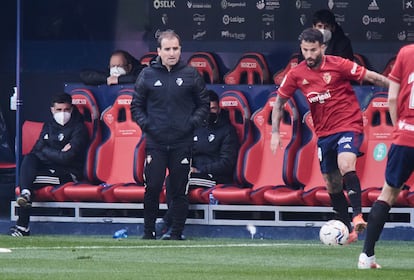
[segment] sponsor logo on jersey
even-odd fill
[[[315,92],[311,92],[306,95],[310,104],[314,103],[318,102],[318,103],[322,104],[326,101],[324,100],[331,98],[330,92],[329,91],[322,93]]]

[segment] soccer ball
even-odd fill
[[[346,225],[342,222],[338,220],[330,220],[324,224],[321,228],[319,233],[320,241],[326,245],[335,246],[342,245],[346,244],[347,241],[349,236],[349,231]]]

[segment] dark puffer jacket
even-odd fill
[[[239,145],[238,137],[235,129],[229,120],[227,111],[222,110],[216,123],[212,124],[196,129],[194,136],[193,153],[193,166],[197,168],[202,173],[212,174],[217,183],[232,183],[238,155]]]
[[[80,180],[83,176],[86,152],[89,144],[89,137],[88,132],[81,115],[75,106],[71,118],[68,123],[63,126],[57,123],[53,118],[48,122],[45,123],[38,139],[31,152],[33,153],[47,166],[64,169],[73,174]],[[70,142],[71,147],[72,148],[65,152],[62,151],[63,147]]]
[[[206,90],[204,81],[195,68],[188,66],[181,61],[178,63],[169,71],[161,63],[159,58],[149,66],[143,69],[135,84],[135,91],[131,105],[132,118],[136,121],[146,135],[147,142],[147,146],[156,145],[168,146],[185,145],[191,145],[194,129],[202,125],[208,114],[209,110],[209,97]]]

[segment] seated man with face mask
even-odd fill
[[[31,209],[31,202],[35,196],[33,191],[47,185],[58,185],[73,181],[82,180],[86,153],[88,147],[89,139],[88,131],[79,112],[76,107],[72,105],[72,99],[69,94],[63,93],[53,97],[50,108],[53,118],[44,124],[40,135],[31,152],[24,157],[20,169],[20,195],[16,201],[19,206],[19,216],[15,226],[10,228],[10,235],[17,237],[30,235],[29,224]]]
[[[80,74],[80,78],[83,83],[87,85],[100,85],[104,84],[111,85],[131,83],[135,83],[135,82],[141,70],[146,66],[142,64],[128,52],[123,50],[115,50],[111,55],[109,63],[108,71],[99,71],[87,69],[83,70]]]
[[[209,89],[210,105],[210,112],[209,117],[204,126],[195,130],[193,141],[193,154],[191,172],[191,176],[189,182],[190,187],[212,187],[217,184],[232,183],[238,154],[239,144],[237,134],[235,129],[230,122],[227,110],[221,110],[219,103],[219,96],[213,91]]]
[[[239,150],[239,142],[236,130],[230,122],[229,118],[228,111],[221,109],[219,105],[219,97],[213,90],[208,91],[210,102],[210,111],[209,116],[202,127],[197,128],[194,133],[193,140],[192,161],[190,178],[189,179],[189,188],[194,188],[201,187],[208,188],[213,187],[218,184],[234,183],[233,178]],[[161,239],[169,239],[170,235],[168,231],[171,225],[171,218],[168,210],[159,226],[162,235]],[[167,192],[167,205],[170,200]],[[165,184],[169,184],[168,176]]]

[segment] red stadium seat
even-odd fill
[[[155,59],[155,57],[159,54],[156,52],[149,52],[145,54],[139,59],[141,64],[146,65],[148,66],[153,59]]]
[[[105,198],[105,201],[132,202],[143,202],[145,190],[144,185],[144,181],[143,174],[144,170],[145,152],[145,138],[141,137],[139,141],[134,150],[133,167],[133,175],[135,182],[131,183],[122,184],[118,184],[106,190],[103,194]]]
[[[294,156],[299,145],[300,141],[297,119],[298,115],[296,106],[293,100],[289,100],[284,109],[284,117],[280,126],[280,132],[284,147],[274,155],[270,150],[271,128],[271,114],[276,94],[271,93],[264,107],[255,112],[252,117],[253,122],[259,133],[258,138],[254,144],[246,151],[244,159],[243,173],[244,179],[253,186],[249,188],[243,188],[232,186],[225,186],[221,188],[216,188],[212,191],[214,196],[220,203],[229,204],[263,204],[267,203],[262,195],[273,186],[290,184],[292,179],[291,172],[293,168]]]
[[[269,83],[269,71],[268,66],[262,54],[253,52],[251,53],[245,53],[239,60],[235,67],[229,72],[224,76],[224,83],[232,85],[241,84],[246,84],[250,85],[257,84],[265,84]]]
[[[43,122],[38,122],[26,120],[23,124],[22,127],[22,155],[26,155],[31,152],[32,149],[40,135],[42,129],[44,124]]]
[[[393,129],[390,117],[389,117],[387,93],[375,93],[363,113],[364,127],[364,139],[360,150],[365,154],[358,158],[356,167],[358,176],[359,176],[362,190],[362,206],[371,206],[373,201],[369,197],[369,193],[374,190],[379,190],[378,195],[383,185],[387,158],[387,154],[392,142],[392,135]]]
[[[95,156],[98,145],[101,143],[102,135],[100,121],[100,114],[98,105],[92,92],[88,89],[78,88],[79,89],[74,89],[69,93],[72,97],[72,103],[78,108],[79,112],[83,115],[84,121],[89,133],[90,144],[87,150],[85,166],[85,182],[81,184],[83,186],[87,186],[91,183],[98,183],[99,180],[94,176],[95,160]],[[68,183],[64,185],[54,188],[52,192],[56,201],[61,201],[72,200],[72,198],[66,196],[64,188],[74,185],[80,187],[80,184]]]
[[[44,124],[43,122],[39,122],[31,121],[26,120],[22,126],[22,156],[26,155],[30,153],[37,140],[39,137]],[[54,186],[45,186],[35,191],[35,201],[53,201],[54,197],[52,193]],[[16,197],[20,195],[20,188],[17,186],[15,190]]]
[[[243,177],[242,173],[244,160],[244,153],[253,141],[252,126],[250,118],[251,116],[250,108],[247,100],[241,91],[230,90],[220,94],[220,107],[228,111],[231,124],[235,127],[239,140],[240,145],[236,167],[235,174],[235,182],[239,185],[248,185],[248,182],[243,181]],[[189,201],[192,203],[209,203],[209,194],[212,189],[199,188],[195,188],[189,190]]]
[[[132,118],[130,107],[133,91],[132,89],[122,89],[117,99],[112,107],[105,113],[109,114],[105,117],[103,113],[103,119],[109,128],[111,134],[107,141],[101,146],[99,151],[102,162],[97,168],[97,174],[109,187],[104,188],[102,193],[103,197],[106,202],[142,202],[145,190],[143,183],[143,174],[145,155],[145,140],[142,136],[142,132],[140,128]],[[120,114],[121,112],[122,118],[120,119]]]
[[[290,58],[286,66],[282,69],[277,72],[273,75],[273,80],[276,85],[280,85],[282,82],[284,78],[289,71],[291,69],[297,66],[299,62],[300,53],[294,53]]]
[[[270,203],[276,205],[319,205],[320,203],[315,197],[317,191],[325,191],[325,183],[320,171],[319,160],[317,154],[317,137],[314,131],[312,118],[309,110],[303,117],[301,129],[302,146],[297,150],[293,171],[293,178],[292,187],[284,186],[275,187],[265,193],[265,199]]]
[[[132,120],[129,107],[132,99],[132,89],[122,89],[119,93],[113,104],[102,112],[101,118],[103,122],[109,130],[109,136],[97,149],[95,161],[95,177],[104,184],[99,185],[85,184],[81,184],[64,187],[64,194],[66,198],[75,201],[103,201],[114,202],[115,199],[112,192],[116,184],[135,183],[133,171],[134,150],[141,138],[142,134],[141,130],[134,120]]]
[[[220,74],[218,66],[214,56],[208,52],[197,52],[193,54],[188,60],[188,64],[193,67],[197,69],[199,73],[204,79],[206,83],[211,84],[215,84],[220,83]]]
[[[72,98],[72,102],[78,109],[84,118],[84,122],[88,130],[90,142],[86,157],[85,171],[86,179],[91,182],[95,182],[97,180],[94,176],[94,167],[96,150],[98,146],[102,140],[102,134],[99,109],[96,101],[91,91],[87,89],[75,89],[70,92]]]

